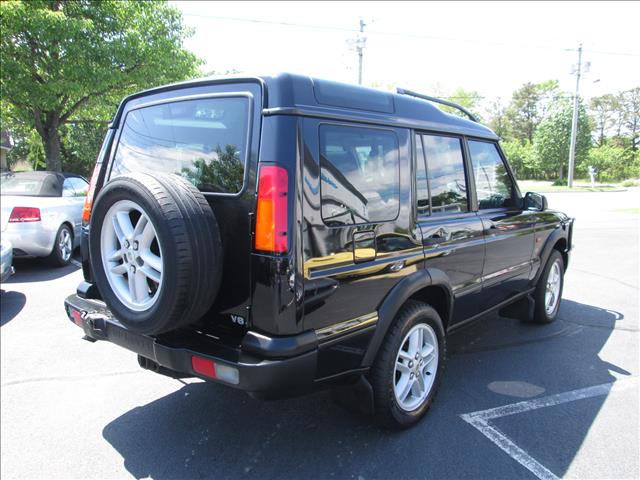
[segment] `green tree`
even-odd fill
[[[631,148],[625,148],[614,145],[610,145],[606,143],[590,150],[588,155],[577,165],[577,172],[586,176],[589,166],[594,166],[597,170],[597,179],[604,182],[609,181],[621,180],[640,175],[640,155]]]
[[[630,139],[631,147],[634,151],[637,150],[640,143],[640,87],[636,87],[632,89],[621,93],[620,98],[621,108],[623,112],[624,126],[628,133]]]
[[[507,109],[502,103],[500,98],[499,98],[492,102],[487,110],[488,116],[489,116],[488,125],[499,137],[506,140],[511,137],[511,125],[507,116]]]
[[[502,147],[507,158],[517,178],[522,179],[535,179],[539,174],[539,170],[540,166],[537,158],[534,152],[533,145],[526,140],[522,142],[518,140],[508,140],[501,143]]]
[[[521,141],[527,140],[533,142],[535,132],[539,124],[545,117],[549,109],[553,104],[558,91],[558,82],[554,80],[548,81],[536,84],[530,82],[525,84],[513,93],[512,99],[506,113],[509,123],[510,123],[513,137]]]
[[[61,129],[61,153],[63,170],[83,175],[88,178],[90,175],[95,161],[108,127],[108,122],[75,122],[64,125]]]
[[[592,98],[589,104],[589,108],[591,116],[597,136],[596,141],[599,146],[604,144],[609,131],[613,128],[616,122],[617,113],[621,107],[620,100],[618,96],[610,94],[606,94],[601,96]]]
[[[454,90],[452,94],[448,96],[440,96],[444,99],[455,103],[463,107],[475,116],[478,120],[482,122],[482,117],[480,114],[480,104],[483,97],[476,91],[470,91],[466,90],[461,87],[459,87]],[[468,118],[464,113],[457,109],[450,107],[438,105],[439,107],[446,111],[455,115],[461,116],[464,118]]]
[[[553,110],[540,124],[535,132],[533,145],[535,154],[540,167],[540,172],[543,177],[549,179],[557,178],[562,179],[568,163],[570,144],[573,109],[571,102],[567,101],[558,102]],[[576,165],[583,163],[591,146],[591,126],[585,107],[580,103],[578,114],[578,126],[576,142]]]
[[[196,76],[200,61],[183,47],[183,41],[189,33],[182,24],[181,15],[178,10],[161,1],[73,0],[9,0],[0,2],[0,47],[3,72],[0,81],[2,93],[2,118],[10,114],[13,119],[35,129],[42,139],[48,169],[61,171],[61,126],[78,119],[108,120],[119,98],[133,91]]]

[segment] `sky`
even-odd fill
[[[352,83],[358,82],[358,57],[347,41],[357,37],[360,19],[365,22],[366,46],[363,53],[363,84],[382,88],[403,87],[431,95],[448,96],[457,88],[479,92],[483,105],[498,99],[507,104],[514,90],[525,83],[558,80],[563,91],[575,91],[576,76],[570,73],[578,60],[578,44],[583,43],[583,62],[590,62],[590,69],[580,80],[580,94],[586,98],[640,86],[640,2],[227,2],[171,1],[183,13],[184,23],[195,31],[184,46],[206,61],[203,71],[223,73],[234,69],[243,73],[265,74],[286,71]]]

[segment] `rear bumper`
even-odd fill
[[[44,257],[52,253],[56,231],[50,231],[44,228],[41,222],[26,222],[24,223],[13,223],[8,225],[6,229],[2,232],[2,236],[11,242],[16,256],[25,255],[29,256]]]
[[[71,295],[65,301],[65,308],[70,320],[83,329],[84,333],[89,339],[108,341],[120,346],[154,362],[160,366],[176,372],[225,384],[264,397],[282,397],[296,395],[313,389],[317,366],[317,349],[305,339],[295,340],[288,336],[286,345],[292,345],[293,349],[282,351],[283,343],[276,339],[254,334],[261,340],[263,346],[277,348],[281,350],[271,350],[271,354],[256,355],[249,345],[243,346],[244,341],[224,341],[219,338],[193,330],[174,332],[169,336],[148,336],[130,332],[116,321],[101,301],[84,299],[76,295]],[[215,364],[237,369],[238,373],[238,382],[234,384],[199,374],[193,367],[191,359],[195,356],[216,362]],[[280,356],[289,353],[295,354],[289,357]]]

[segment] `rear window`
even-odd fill
[[[53,174],[34,172],[26,173],[9,173],[3,174],[0,178],[0,194],[4,195],[55,197],[61,196],[62,192],[62,181],[57,175]]]
[[[203,192],[218,193],[237,193],[242,190],[245,170],[250,101],[245,97],[224,97],[187,100],[143,107],[130,111],[126,116],[112,166],[111,178],[132,172],[154,172],[173,173],[183,176]]]
[[[399,162],[398,139],[393,131],[329,125],[321,125],[320,130],[321,200],[323,221],[328,225],[335,226],[394,220],[397,216],[399,211]]]

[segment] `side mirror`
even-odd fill
[[[545,196],[534,192],[526,192],[524,199],[524,209],[532,209],[541,211],[545,211],[548,207],[548,203]]]

